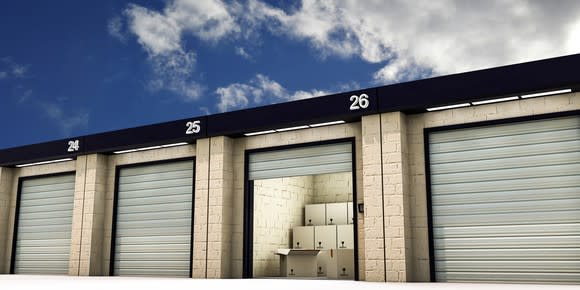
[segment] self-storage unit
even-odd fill
[[[11,269],[11,273],[20,274],[68,274],[69,256],[71,245],[74,188],[75,184],[75,173],[66,174],[28,178],[22,178],[19,183],[17,207],[17,220],[15,224],[15,232],[13,240],[13,249]]]
[[[499,124],[460,128],[438,128],[428,131],[428,149],[431,215],[431,229],[434,273],[436,281],[497,281],[580,282],[580,163],[580,116],[569,116]]]
[[[0,273],[215,278],[298,278],[378,281],[551,283],[580,284],[580,74],[580,54],[557,58],[408,82],[290,102],[0,150],[0,234],[0,262]]]
[[[194,163],[192,159],[183,161],[165,161],[161,163],[132,165],[118,168],[115,202],[114,231],[112,245],[111,274],[122,276],[156,276],[191,277],[192,225],[193,211]]]

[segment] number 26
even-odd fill
[[[350,107],[350,110],[358,110],[362,108],[362,109],[366,109],[369,105],[368,95],[366,94],[361,94],[360,96],[354,95],[353,94],[350,98],[350,100],[352,103]]]

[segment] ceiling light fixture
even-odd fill
[[[25,164],[17,165],[15,166],[20,168],[22,167],[26,167],[30,166],[47,164],[54,163],[69,161],[71,161],[74,159],[70,158],[63,158],[65,159],[61,159],[46,161],[38,162]]]
[[[346,122],[342,120],[338,120],[340,121],[335,121],[322,123],[312,124],[308,126],[315,128],[314,127],[328,126],[331,125],[342,124]]]
[[[564,89],[560,90],[557,90],[545,92],[529,94],[521,95],[521,98],[525,99],[526,98],[530,98],[544,96],[558,94],[569,93],[573,90],[569,89]]]
[[[430,111],[435,111],[448,109],[457,108],[466,107],[471,105],[468,103],[463,103],[459,104],[452,105],[437,107],[428,108],[425,110]]]
[[[485,104],[501,102],[506,101],[516,100],[519,98],[516,96],[511,96],[513,97],[508,97],[495,99],[479,101],[472,102],[473,105],[481,105]]]
[[[177,143],[171,144],[161,145],[161,148],[175,147],[177,146],[188,145],[188,143],[186,142],[179,142],[181,143]]]
[[[301,126],[292,127],[277,129],[274,131],[281,132],[290,131],[294,130],[305,129],[309,128],[309,126],[305,125]]]
[[[273,130],[267,130],[265,131],[261,131],[249,133],[246,133],[243,135],[248,136],[252,136],[265,134],[274,133],[277,131]]]

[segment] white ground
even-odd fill
[[[46,276],[12,275],[0,275],[0,289],[5,290],[12,289],[19,290],[23,289],[62,290],[68,289],[75,290],[88,290],[92,289],[107,290],[121,289],[125,290],[134,289],[142,290],[151,289],[176,290],[182,289],[193,290],[233,289],[270,290],[304,290],[308,289],[325,290],[377,289],[386,290],[428,290],[466,289],[471,290],[490,289],[497,290],[501,289],[520,290],[580,290],[580,286],[570,285],[489,284],[445,283],[386,283],[318,280],[294,280],[272,279],[224,279],[216,280],[194,279],[149,278],[93,277]]]

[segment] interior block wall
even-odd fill
[[[286,249],[291,247],[292,239],[292,228],[296,226],[302,226],[304,222],[304,205],[313,203],[313,197],[314,191],[313,182],[314,176],[300,176],[272,179],[258,180],[254,181],[254,254],[253,252],[254,277],[275,277],[280,275],[280,264],[279,256],[274,254],[279,249]]]
[[[537,115],[576,110],[580,110],[580,92],[561,95],[535,98],[492,104],[447,110],[407,116],[407,131],[409,167],[408,177],[410,181],[409,200],[410,205],[412,242],[413,254],[411,260],[412,271],[408,281],[425,282],[430,281],[428,227],[427,218],[426,189],[424,147],[424,137],[423,132],[424,128],[470,123],[489,120],[496,120],[516,117]]]
[[[242,278],[243,236],[243,227],[244,217],[243,213],[244,201],[244,155],[246,150],[312,142],[355,137],[356,148],[357,188],[359,202],[362,202],[362,185],[361,160],[362,153],[361,148],[361,123],[350,123],[346,124],[285,132],[242,138],[238,138],[234,140],[233,160],[233,186],[234,190],[233,199],[233,215],[232,258],[231,262],[232,268],[231,276],[235,278]],[[364,251],[364,243],[360,239],[364,237],[364,233],[360,233],[364,227],[364,221],[360,214],[358,219],[359,235],[359,248],[362,254]],[[363,272],[365,268],[365,260],[359,259],[359,270]],[[363,273],[360,278],[364,280],[364,273]]]
[[[313,203],[324,203],[347,202],[353,201],[353,193],[352,172],[343,172],[337,173],[321,174],[315,175],[313,180],[314,184],[315,192]]]

